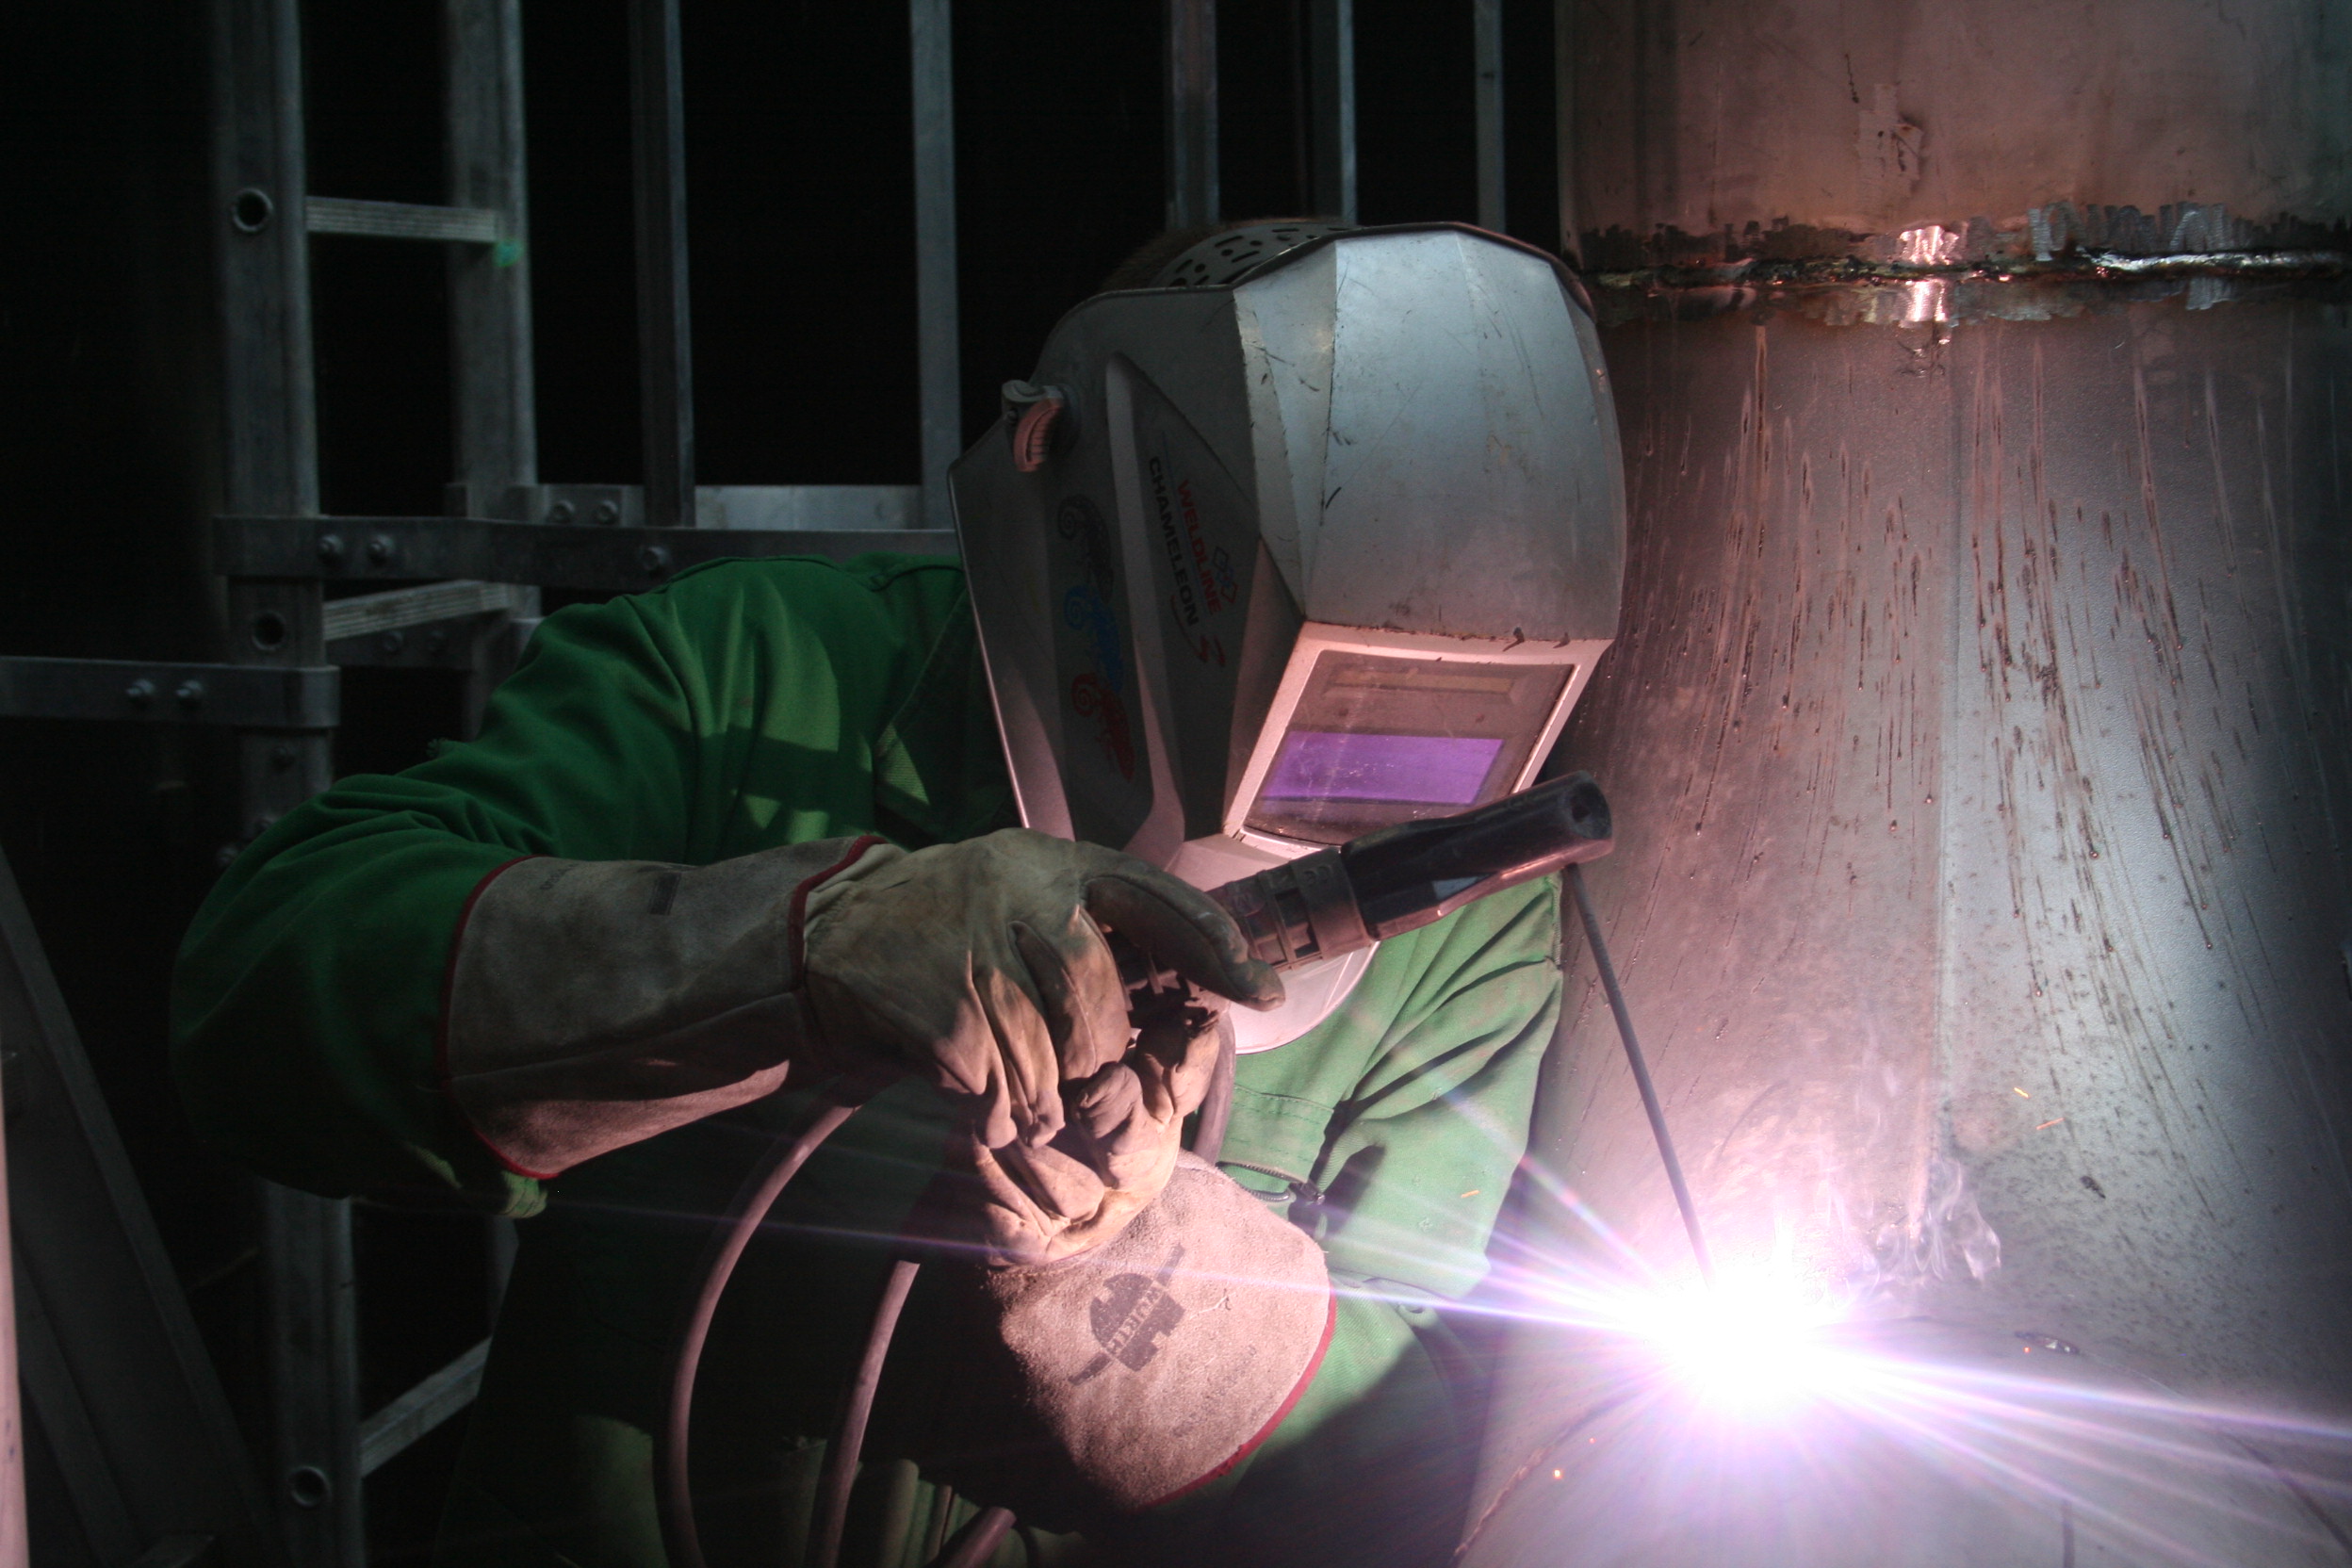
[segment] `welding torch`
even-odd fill
[[[1211,890],[1208,895],[1234,918],[1252,956],[1281,972],[1349,954],[1426,925],[1481,897],[1608,854],[1613,844],[1609,803],[1590,774],[1576,771],[1462,815],[1395,825]],[[1178,987],[1176,976],[1113,934],[1122,980],[1139,1003],[1145,994]]]

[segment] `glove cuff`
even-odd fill
[[[776,1091],[794,1058],[815,1054],[815,1037],[799,992],[798,925],[807,892],[865,853],[873,839],[785,846],[697,868],[649,861],[584,861],[529,857],[494,870],[469,895],[452,939],[437,1048],[442,1086],[474,1133],[511,1171],[545,1180],[581,1161]]]
[[[852,840],[835,861],[803,880],[793,889],[787,907],[786,946],[793,977],[792,985],[795,991],[807,991],[806,933],[808,899],[815,890],[854,868],[873,848],[887,847],[887,840],[868,833]]]

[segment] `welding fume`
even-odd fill
[[[1590,777],[1538,776],[1619,621],[1624,491],[1609,390],[1580,287],[1551,256],[1456,224],[1368,229],[1298,220],[1167,236],[1069,314],[951,478],[961,557],[721,562],[643,594],[549,615],[474,739],[400,775],[351,776],[274,824],[228,871],[189,932],[175,980],[175,1071],[202,1133],[260,1173],[309,1191],[467,1203],[521,1219],[519,1255],[441,1529],[441,1564],[1194,1561],[1408,1565],[1446,1561],[1468,1523],[1481,1396],[1449,1310],[1481,1284],[1560,1004],[1560,869],[1609,847],[1609,806]]]

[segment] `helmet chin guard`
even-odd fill
[[[1202,240],[1161,270],[1173,285],[1102,294],[1074,309],[1052,333],[1031,382],[1008,384],[1006,416],[951,468],[950,482],[979,633],[1022,819],[1031,827],[1122,848],[1207,888],[1396,822],[1460,813],[1527,785],[1616,629],[1624,558],[1624,496],[1615,422],[1592,325],[1565,270],[1542,252],[1459,224],[1358,230],[1298,223],[1252,225]],[[1369,955],[1292,975],[1293,1003],[1238,1024],[1248,1051],[1296,1038],[1341,1003]]]

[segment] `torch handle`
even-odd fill
[[[1255,957],[1281,971],[1350,953],[1427,924],[1478,898],[1607,854],[1613,845],[1609,804],[1590,775],[1579,771],[1461,815],[1396,825],[1211,890],[1210,895],[1232,914]],[[1168,980],[1144,956],[1114,939],[1129,989],[1159,988]]]

